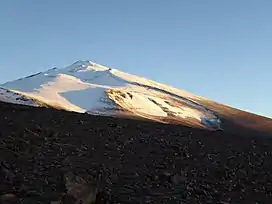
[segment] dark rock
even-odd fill
[[[253,134],[249,131],[242,134],[234,134],[226,132],[214,132],[173,125],[168,125],[145,121],[129,120],[117,118],[91,116],[42,108],[34,108],[0,103],[0,156],[0,194],[2,203],[42,203],[51,204],[130,203],[211,203],[268,204],[272,203],[272,139]]]
[[[5,194],[4,194],[0,196],[0,201],[1,201],[0,203],[3,204],[15,204],[19,203],[19,198],[13,194],[9,193]]]

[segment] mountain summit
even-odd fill
[[[90,61],[78,61],[64,68],[55,68],[0,85],[0,101],[27,105],[52,107],[69,111],[99,115],[134,117],[144,118],[165,123],[174,123],[215,130],[222,129],[222,118],[224,121],[228,113],[239,111],[212,101],[172,87],[133,75],[129,74],[94,63]],[[261,116],[255,116],[262,118]]]

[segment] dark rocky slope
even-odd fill
[[[182,203],[190,204],[205,203],[225,204],[230,203],[260,204],[272,202],[272,139],[260,135],[256,136],[249,131],[242,134],[235,134],[235,130],[227,132],[215,132],[172,125],[161,124],[152,122],[92,116],[42,108],[34,108],[23,106],[0,103],[0,165],[0,189],[1,203],[48,203],[52,204],[69,203]]]

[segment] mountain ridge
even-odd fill
[[[223,130],[222,121],[231,116],[238,111],[240,115],[245,113],[240,110],[224,105],[206,98],[197,96],[188,92],[157,82],[130,74],[98,64],[88,60],[79,60],[70,65],[62,68],[54,68],[12,81],[0,85],[1,90],[0,101],[36,106],[47,106],[64,110],[97,115],[127,115],[140,117],[165,123],[174,123],[212,130]],[[268,126],[272,124],[269,119],[262,119],[262,116],[255,116],[261,120],[268,120]],[[264,128],[265,131],[272,132],[272,128]],[[11,97],[7,94],[14,93],[17,97]],[[19,95],[24,100],[18,99]],[[247,123],[242,125],[248,127]],[[253,126],[256,129],[260,128]]]

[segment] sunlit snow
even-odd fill
[[[129,74],[88,61],[79,61],[67,67],[59,69],[54,68],[31,76],[3,84],[0,90],[0,100],[5,102],[18,103],[30,105],[35,105],[35,100],[41,101],[46,104],[53,107],[57,106],[69,111],[94,113],[94,112],[103,114],[108,113],[114,115],[115,113],[111,110],[118,109],[133,114],[152,119],[156,117],[161,118],[173,117],[185,119],[195,119],[201,126],[211,127],[216,129],[220,127],[220,120],[213,112],[199,104],[193,99],[202,99],[192,94],[160,83],[158,83],[144,78]],[[29,101],[15,99],[19,96],[29,98]],[[8,89],[13,92],[7,92]]]

